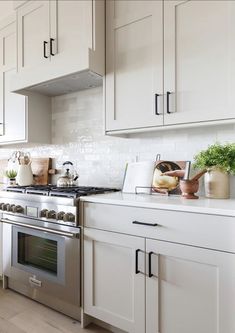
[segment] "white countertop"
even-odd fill
[[[120,205],[127,206],[148,208],[190,212],[208,214],[227,216],[235,217],[235,199],[228,199],[224,200],[218,199],[207,199],[202,197],[198,199],[192,200],[185,199],[181,197],[177,196],[163,196],[155,195],[137,194],[139,195],[116,192],[115,193],[99,194],[80,198],[82,201],[87,202]]]

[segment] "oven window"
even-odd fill
[[[57,276],[57,241],[36,236],[20,232],[18,232],[18,263],[19,263],[25,266],[30,266],[50,273]]]

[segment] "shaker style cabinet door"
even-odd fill
[[[235,118],[235,96],[234,92],[235,82],[235,30],[234,26],[235,16],[235,1],[216,1],[211,0],[199,1],[195,0],[187,1],[182,1],[166,0],[164,3],[164,93],[166,93],[164,123],[165,125],[219,120]]]
[[[17,10],[17,19],[18,25],[17,29],[18,33],[18,71],[20,72],[29,71],[42,64],[50,60],[50,47],[49,43],[50,37],[50,2],[47,0],[38,0],[34,1],[30,1],[25,4]]]
[[[78,70],[88,68],[88,49],[92,47],[92,0],[83,0],[76,1],[72,0],[60,1],[51,1],[51,26],[50,43],[51,59],[53,62],[53,66],[58,66],[58,71],[65,69],[66,73]],[[70,67],[74,67],[74,70],[72,68],[69,70]]]
[[[3,134],[0,138],[0,144],[4,144],[11,143],[19,141],[26,141],[26,97],[15,93],[11,93],[10,89],[10,85],[12,76],[16,71],[16,29],[15,22],[12,22],[2,29],[0,31],[0,102],[0,110],[1,118],[0,122],[2,123]]]
[[[116,233],[97,230],[96,229],[84,228],[84,312],[108,323],[130,333],[145,333],[145,267],[144,258],[145,240],[141,238]]]
[[[110,1],[106,1],[106,80],[105,85],[106,103],[105,107],[106,111],[106,132],[115,130],[132,129],[163,125],[163,47],[163,1]]]
[[[235,333],[235,320],[234,316],[235,300],[235,255],[233,254],[176,244],[165,242],[147,239],[146,244],[147,260],[146,297],[146,333],[155,333],[159,332],[164,333]]]

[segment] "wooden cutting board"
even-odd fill
[[[50,179],[50,175],[55,174],[55,170],[51,169],[52,159],[50,158],[32,158],[32,173],[33,171],[35,185],[46,185],[51,182]],[[0,171],[1,169],[0,178],[0,182],[4,182],[3,181],[4,174],[7,169],[8,161],[7,159],[4,159],[0,160]]]

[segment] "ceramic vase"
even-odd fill
[[[229,174],[225,172],[224,172],[217,168],[213,168],[209,170],[205,174],[204,178],[205,182],[205,195],[207,198],[222,199],[228,199],[230,196],[230,191]]]

